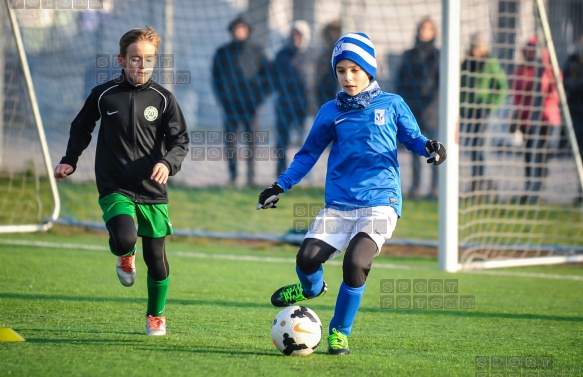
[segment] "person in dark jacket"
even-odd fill
[[[66,153],[54,170],[55,178],[59,181],[74,173],[79,158],[90,142],[97,121],[102,119],[98,135],[95,163],[96,181],[103,218],[110,237],[109,244],[112,253],[117,256],[116,270],[121,284],[128,287],[133,285],[136,273],[135,260],[137,237],[142,237],[143,255],[147,268],[148,301],[146,315],[146,335],[166,335],[166,319],[164,315],[169,281],[169,267],[165,250],[165,237],[174,232],[168,213],[167,179],[178,172],[188,151],[189,140],[186,123],[181,110],[173,94],[151,80],[161,38],[152,28],[133,28],[122,36],[119,43],[120,49],[118,60],[123,73],[115,79],[97,86],[92,90],[83,107],[72,123]],[[137,218],[138,227],[137,232],[133,217]]]
[[[304,123],[310,112],[310,106],[313,101],[312,93],[309,86],[313,79],[315,68],[314,52],[308,49],[311,37],[311,28],[305,20],[295,20],[292,25],[291,32],[286,44],[277,53],[270,70],[270,81],[273,89],[277,94],[277,99],[275,103],[277,140],[276,141],[277,155],[276,178],[287,169],[287,161],[286,152],[290,142],[291,130],[297,130],[303,141]]]
[[[254,124],[257,111],[264,99],[269,93],[264,81],[268,68],[268,60],[259,46],[249,41],[252,30],[251,25],[242,16],[238,16],[229,24],[228,29],[232,38],[230,42],[218,48],[213,58],[212,67],[212,85],[215,95],[221,106],[224,114],[224,123],[226,151],[231,151],[225,154],[227,158],[231,184],[235,185],[237,178],[237,141],[247,141],[247,147],[254,151]],[[247,185],[254,185],[254,158],[247,158]],[[247,137],[241,136],[241,131],[247,133]]]
[[[397,88],[396,93],[401,95],[410,108],[418,123],[422,133],[430,138],[436,138],[437,128],[437,114],[439,83],[439,66],[440,52],[435,46],[435,41],[437,34],[437,27],[431,18],[425,17],[418,23],[414,47],[404,52],[398,71]],[[411,188],[407,196],[412,197],[417,196],[421,180],[421,166],[419,157],[413,156],[412,162],[413,178]],[[434,199],[437,195],[437,169],[432,169],[432,185],[434,191],[429,195]]]
[[[334,75],[330,70],[330,58],[336,41],[340,38],[342,29],[340,20],[335,20],[327,24],[326,24],[322,31],[322,40],[323,46],[316,65],[316,86],[315,90],[316,104],[319,109],[323,104],[336,97],[336,93],[341,89]]]

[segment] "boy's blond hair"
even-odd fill
[[[159,46],[161,42],[161,38],[159,34],[152,28],[149,25],[144,28],[135,28],[125,33],[121,38],[119,42],[120,52],[121,57],[125,57],[127,50],[128,46],[133,43],[140,41],[146,41],[152,43],[155,47],[157,52]]]

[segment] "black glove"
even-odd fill
[[[275,204],[279,201],[279,195],[284,192],[283,188],[276,183],[274,183],[269,187],[261,192],[259,196],[258,203],[256,206],[257,210],[261,209],[276,208]]]
[[[446,149],[444,145],[440,142],[435,140],[429,140],[425,146],[426,152],[432,156],[427,160],[427,164],[439,165],[445,161],[447,156]]]

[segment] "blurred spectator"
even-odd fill
[[[567,101],[581,157],[583,160],[583,36],[582,36],[577,47],[576,52],[569,56],[563,69],[564,78],[563,82],[567,97]]]
[[[85,46],[90,49],[96,56],[88,64],[85,74],[85,82],[83,100],[87,98],[95,86],[104,83],[112,78],[108,73],[107,78],[97,77],[100,69],[102,74],[105,69],[110,69],[110,64],[117,57],[113,54],[106,57],[107,61],[98,60],[97,57],[102,55],[106,49],[103,47],[104,41],[103,35],[106,28],[108,19],[112,15],[114,8],[113,0],[103,0],[101,9],[89,9],[85,10],[80,13],[80,24],[81,37],[85,42]]]
[[[268,94],[262,84],[268,69],[268,61],[260,47],[249,41],[252,26],[240,15],[229,24],[228,29],[232,37],[232,41],[220,47],[214,55],[212,67],[212,84],[214,92],[224,112],[224,128],[226,132],[224,139],[227,147],[225,155],[228,161],[231,185],[235,185],[237,176],[238,143],[246,142],[248,147],[254,150],[255,129],[254,125],[256,112],[264,99]],[[254,155],[247,159],[247,184],[254,185]],[[241,132],[250,133],[245,136]],[[242,129],[238,128],[242,124]]]
[[[336,98],[336,94],[339,90],[338,82],[333,73],[330,69],[331,65],[331,58],[335,42],[341,37],[341,25],[340,21],[336,20],[325,25],[322,31],[322,39],[323,47],[318,59],[316,67],[316,103],[319,108],[325,103]]]
[[[437,34],[437,27],[431,18],[427,17],[418,22],[414,47],[404,52],[398,72],[397,85],[397,94],[401,95],[409,106],[419,125],[421,133],[432,139],[436,139],[437,135],[439,76],[439,59],[440,52],[435,46],[435,41]],[[413,180],[408,196],[413,197],[419,196],[418,192],[421,180],[421,160],[416,156],[412,156]],[[433,198],[437,196],[437,169],[431,169],[432,178],[430,187],[434,188],[429,197]]]
[[[488,40],[486,35],[482,33],[476,33],[471,36],[469,49],[461,67],[461,84],[460,100],[461,122],[461,135],[465,137],[461,143],[470,150],[472,175],[471,192],[481,189],[491,189],[491,181],[485,179],[484,170],[484,156],[483,149],[485,145],[485,135],[490,115],[494,110],[504,102],[508,91],[508,83],[506,75],[499,62],[496,58],[490,55]]]
[[[275,106],[276,114],[276,132],[277,164],[276,173],[277,177],[287,169],[286,151],[290,142],[290,135],[292,131],[298,133],[303,143],[303,134],[304,122],[309,113],[310,97],[310,85],[314,77],[315,61],[313,52],[308,49],[311,37],[311,28],[305,20],[295,20],[292,25],[290,36],[286,43],[277,54],[270,70],[270,80],[277,97]]]
[[[537,46],[538,42],[536,37],[531,37],[522,50],[523,62],[516,67],[513,77],[511,88],[514,95],[513,103],[515,108],[512,131],[519,127],[524,136],[525,144],[525,157],[526,194],[521,197],[521,202],[533,204],[537,202],[538,195],[548,171],[547,163],[551,138],[553,129],[561,125],[560,100],[555,79],[546,49],[542,49],[540,57],[537,57]]]

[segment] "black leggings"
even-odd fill
[[[345,284],[351,287],[356,288],[363,286],[366,281],[369,272],[371,268],[373,259],[376,254],[378,248],[376,244],[368,234],[360,232],[350,242],[345,253],[343,263],[343,280]],[[299,270],[307,274],[315,272],[320,268],[321,264],[325,263],[336,250],[334,247],[321,240],[310,238],[306,238],[302,244],[296,256],[296,263]]]
[[[118,215],[109,220],[106,225],[110,238],[109,240],[110,248],[115,255],[120,256],[126,255],[132,251],[136,245],[138,237],[133,217],[126,215]],[[154,281],[161,281],[167,278],[169,274],[169,267],[165,250],[165,237],[154,238],[142,236],[143,252],[143,257],[148,269],[148,274]]]

